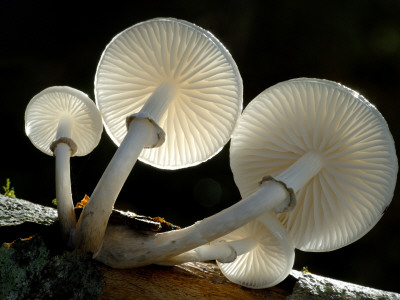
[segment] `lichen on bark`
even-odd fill
[[[70,252],[66,251],[60,254],[54,255],[48,249],[43,240],[40,236],[35,236],[30,239],[22,240],[20,239],[8,244],[4,243],[0,249],[0,299],[100,299],[103,287],[102,273],[94,264],[89,255],[85,255],[76,251]]]

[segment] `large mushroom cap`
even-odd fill
[[[103,126],[101,116],[95,104],[87,95],[80,91],[70,87],[64,86],[56,86],[45,89],[33,97],[26,108],[25,115],[25,130],[27,135],[31,141],[38,149],[52,157],[53,153],[50,149],[50,145],[55,141],[59,122],[65,117],[70,118],[72,122],[72,128],[70,137],[77,146],[77,152],[73,155],[80,156],[88,154],[97,146],[100,140]]]
[[[242,81],[236,65],[230,54],[220,42],[209,32],[191,23],[180,20],[158,18],[134,25],[117,35],[107,46],[98,65],[95,81],[96,102],[102,114],[107,133],[118,146],[127,134],[126,118],[133,113],[137,113],[160,84],[167,83],[175,88],[177,95],[158,124],[166,133],[166,141],[161,147],[143,150],[139,159],[158,168],[175,169],[195,165],[208,159],[218,153],[230,138],[242,108]]]
[[[297,79],[280,83],[267,89],[258,96],[246,107],[231,142],[231,165],[235,180],[244,198],[257,189],[261,178],[266,175],[276,176],[291,165],[304,154],[311,151],[320,155],[323,161],[322,170],[297,193],[297,205],[293,211],[280,214],[279,218],[287,229],[297,248],[307,251],[328,251],[342,247],[360,238],[376,224],[391,201],[395,186],[398,167],[393,138],[384,119],[374,106],[363,97],[350,89],[331,81],[314,79]]]
[[[232,263],[222,263],[217,261],[219,267],[224,275],[233,282],[249,288],[259,289],[274,286],[286,278],[292,269],[295,255],[292,241],[288,237],[285,229],[272,213],[267,212],[257,219],[219,239],[228,242],[236,241],[250,237],[255,240],[256,245],[253,249],[239,256]]]

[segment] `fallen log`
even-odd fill
[[[291,275],[280,284],[272,288],[255,290],[244,288],[228,281],[222,274],[214,262],[189,263],[172,267],[152,266],[130,269],[113,269],[91,259],[89,255],[65,249],[60,237],[57,219],[57,211],[53,208],[47,207],[16,198],[11,198],[0,195],[0,261],[0,299],[46,298],[91,299],[288,299],[292,300],[303,299],[400,299],[400,294],[372,289],[319,276],[306,272],[292,271]]]

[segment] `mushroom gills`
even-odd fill
[[[118,34],[107,46],[103,53],[97,68],[95,79],[95,92],[97,105],[102,114],[107,133],[119,147],[93,192],[78,222],[74,240],[74,245],[84,251],[96,254],[101,245],[112,208],[129,174],[137,160],[146,156],[145,162],[160,168],[175,169],[196,165],[210,158],[220,151],[229,140],[242,108],[242,82],[237,66],[227,50],[212,34],[197,26],[185,21],[173,19],[158,18],[137,24]]]

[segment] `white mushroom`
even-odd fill
[[[56,190],[57,206],[62,232],[66,239],[71,231],[75,226],[76,222],[71,190],[70,173],[70,163],[69,161],[71,156],[82,156],[88,154],[98,145],[102,131],[102,120],[99,112],[93,101],[85,94],[75,89],[65,86],[55,86],[44,90],[32,98],[27,107],[25,113],[25,130],[27,135],[33,144],[40,150],[48,155],[55,155],[56,165]]]
[[[290,238],[288,238],[286,230],[283,226],[271,212],[267,212],[255,220],[224,236],[210,244],[206,244],[162,262],[157,262],[157,264],[172,265],[188,262],[194,262],[210,260],[216,260],[222,272],[227,278],[233,282],[249,288],[265,288],[273,286],[279,283],[287,277],[292,269],[295,255],[294,246]]]
[[[107,132],[119,147],[95,189],[78,222],[74,244],[84,251],[96,253],[101,245],[109,216],[119,193],[138,157],[149,164],[162,168],[173,169],[191,166],[206,160],[218,153],[229,139],[242,109],[242,81],[236,65],[228,51],[212,34],[191,23],[174,19],[154,19],[133,26],[117,35],[105,49],[97,69],[95,84],[96,102],[102,114]],[[159,147],[142,151],[144,147]],[[164,144],[164,130],[166,135]]]
[[[242,109],[242,81],[235,62],[224,46],[209,32],[189,22],[170,18],[158,18],[134,25],[117,35],[106,48],[98,65],[95,81],[96,102],[103,116],[107,133],[117,145],[121,144],[128,132],[127,119],[133,116],[147,118],[165,131],[165,143],[155,148],[144,149],[141,153],[139,159],[151,165],[165,169],[178,169],[199,164],[217,154],[228,141]]]
[[[397,159],[393,140],[385,121],[375,107],[359,94],[339,84],[325,80],[303,78],[280,83],[264,91],[247,106],[231,142],[231,166],[236,183],[241,191],[242,197],[246,197],[258,189],[258,183],[265,175],[270,175],[283,182],[296,192],[297,204],[293,210],[279,214],[279,218],[287,229],[297,248],[306,251],[328,251],[342,247],[360,238],[375,225],[392,199],[397,175]]]
[[[232,137],[231,150],[231,164],[235,180],[243,196],[242,200],[219,213],[182,229],[144,237],[120,228],[110,228],[103,247],[96,259],[117,267],[131,267],[166,261],[172,257],[213,241],[254,220],[269,210],[284,211],[287,206],[294,208],[292,212],[285,212],[281,216],[297,247],[309,250],[334,249],[344,245],[362,236],[377,222],[392,198],[397,172],[397,160],[393,141],[386,123],[375,107],[357,93],[336,83],[324,80],[310,79],[299,79],[281,83],[264,91],[247,106]],[[299,200],[295,206],[295,192]]]
[[[242,252],[238,253],[238,257],[232,262],[217,261],[219,267],[224,275],[233,282],[249,288],[265,288],[277,285],[288,276],[293,267],[295,254],[294,250],[294,246],[285,229],[279,221],[273,216],[271,212],[265,212],[262,216],[238,229],[221,238],[224,242],[234,242],[243,239],[253,241],[253,248],[249,248]]]

